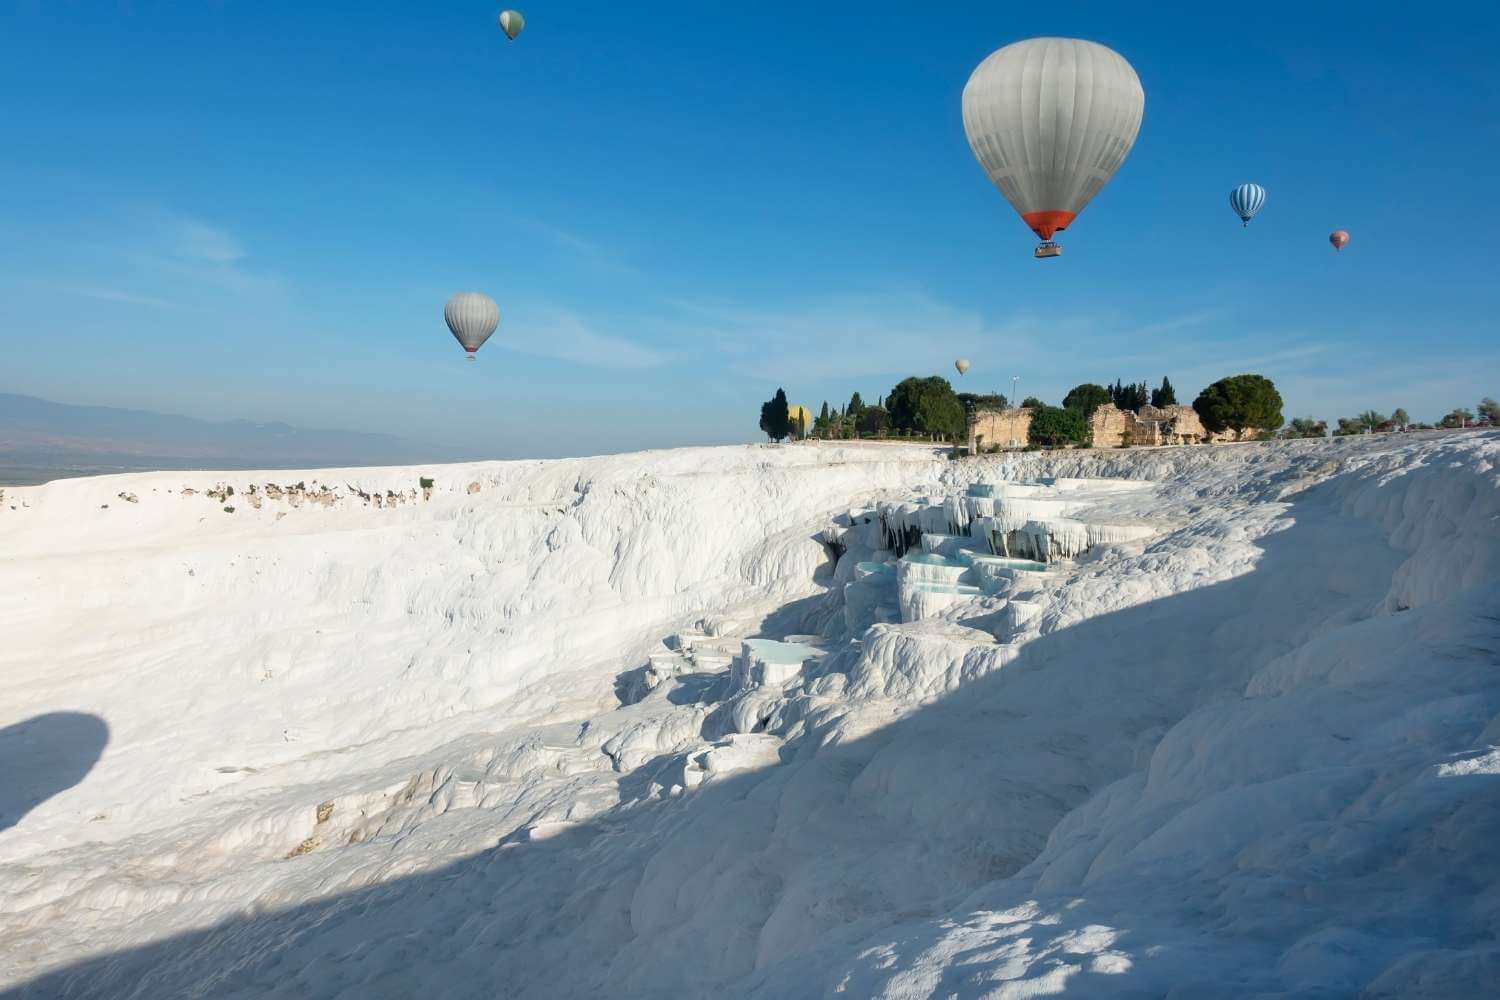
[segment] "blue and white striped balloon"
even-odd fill
[[[1231,207],[1247,226],[1251,218],[1256,215],[1263,205],[1266,199],[1266,190],[1258,184],[1250,183],[1244,183],[1230,191],[1229,200]]]

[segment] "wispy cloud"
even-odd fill
[[[156,275],[238,296],[263,298],[280,290],[285,281],[279,274],[251,265],[249,253],[240,239],[224,227],[202,220],[166,211],[155,211],[147,215],[135,238],[137,246],[133,259],[144,269]]]
[[[179,217],[172,217],[165,222],[174,255],[183,258],[225,264],[240,260],[246,256],[240,242],[226,230],[200,221]]]
[[[1330,346],[1324,343],[1312,342],[1299,344],[1295,343],[1282,348],[1237,358],[1227,348],[1220,357],[1227,357],[1232,360],[1215,360],[1210,364],[1201,364],[1194,368],[1186,369],[1191,373],[1232,370],[1236,373],[1258,369],[1278,369],[1284,371],[1302,370],[1326,356]]]
[[[1203,326],[1205,324],[1224,317],[1228,311],[1223,309],[1213,309],[1211,310],[1201,310],[1144,325],[1130,332],[1131,337],[1152,337]]]
[[[210,312],[230,304],[242,314],[248,299],[260,305],[276,299],[285,285],[284,277],[256,263],[243,241],[226,227],[155,206],[132,206],[103,217],[48,230],[33,237],[32,277],[17,274],[39,290],[127,307],[185,312]]]
[[[532,219],[524,219],[519,224],[530,229],[580,263],[588,267],[623,275],[639,276],[642,272],[618,252],[595,240],[554,224]]]
[[[1328,341],[1320,331],[1301,329],[1252,329],[1225,336],[1230,310],[1198,310],[1145,322],[1088,312],[1036,315],[1017,313],[998,320],[942,301],[918,290],[835,294],[792,308],[769,308],[700,300],[674,300],[666,303],[678,316],[664,319],[662,329],[692,342],[694,353],[718,353],[727,372],[805,389],[818,384],[936,372],[950,376],[952,359],[966,356],[975,364],[963,384],[1008,392],[1010,375],[1021,376],[1020,392],[1054,400],[1078,382],[1146,379],[1151,383],[1167,374],[1187,401],[1207,383],[1232,374],[1257,372],[1271,377],[1282,391],[1287,415],[1311,413],[1321,418],[1400,405],[1436,416],[1457,402],[1472,406],[1474,372],[1500,363],[1497,355],[1416,366],[1394,364],[1377,346],[1364,350]]]
[[[525,335],[509,342],[511,348],[521,353],[564,360],[594,366],[619,369],[647,369],[667,364],[675,360],[675,355],[652,348],[626,338],[599,332],[584,319],[565,309],[546,307],[528,312],[523,310],[517,325],[526,330]]]
[[[1500,351],[1480,351],[1467,358],[1433,359],[1420,365],[1392,364],[1390,358],[1382,355],[1351,356],[1341,353],[1324,367],[1290,374],[1277,382],[1287,402],[1286,415],[1308,413],[1330,420],[1339,415],[1350,415],[1371,408],[1384,412],[1401,405],[1419,420],[1436,420],[1455,406],[1473,406],[1484,389],[1483,374],[1500,366]]]
[[[1191,382],[1200,378],[1208,381],[1239,372],[1273,369],[1283,373],[1315,367],[1328,354],[1329,344],[1300,330],[1257,331],[1226,339],[1212,326],[1230,315],[1227,309],[1197,311],[1135,327],[1119,323],[1093,324],[1097,348],[1086,355],[1091,370],[1126,379],[1155,376],[1160,372],[1169,373],[1174,381]]]
[[[265,298],[279,292],[285,286],[285,278],[273,272],[252,269],[233,262],[217,262],[199,259],[182,258],[165,254],[140,253],[135,259],[136,263],[157,277],[174,279],[178,283],[242,297]]]
[[[152,308],[176,311],[196,311],[196,307],[168,299],[114,288],[93,286],[60,284],[52,286],[58,293],[96,300]]]
[[[800,379],[867,377],[946,368],[955,357],[989,350],[1002,343],[1013,351],[1031,351],[1042,331],[1039,324],[1020,318],[997,327],[989,324],[976,312],[948,305],[915,289],[900,292],[846,293],[788,309],[766,309],[710,302],[676,301],[671,304],[686,317],[679,325],[696,331],[697,339],[730,355],[729,369],[743,375],[774,380],[794,374]]]

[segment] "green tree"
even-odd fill
[[[1082,445],[1088,442],[1089,425],[1079,410],[1041,405],[1033,410],[1028,432],[1029,443],[1039,447],[1052,448],[1070,444]]]
[[[883,407],[877,406],[862,407],[856,426],[861,433],[873,435],[882,435],[887,432],[890,426],[889,415]]]
[[[1009,407],[1008,399],[1002,394],[990,393],[979,394],[968,393],[958,393],[957,398],[966,407],[972,405],[975,409],[998,410],[1003,410]]]
[[[1098,407],[1111,402],[1111,392],[1101,385],[1085,383],[1074,387],[1063,399],[1063,407],[1078,412],[1086,421]]]
[[[1149,403],[1150,395],[1144,382],[1137,383],[1132,385],[1124,385],[1117,379],[1116,385],[1109,392],[1112,401],[1119,409],[1136,411]]]
[[[1292,419],[1289,424],[1281,433],[1281,437],[1288,439],[1313,438],[1321,438],[1327,436],[1328,429],[1325,421],[1316,421],[1310,417],[1298,417]]]
[[[1164,376],[1161,387],[1151,392],[1150,406],[1161,408],[1178,404],[1175,391],[1168,378]]]
[[[1384,415],[1372,410],[1368,410],[1359,414],[1355,419],[1360,427],[1367,430],[1374,431],[1386,423],[1387,419]]]
[[[1039,398],[1032,396],[1027,396],[1020,405],[1024,408],[1040,409],[1046,405]]]
[[[967,437],[968,421],[967,412],[950,388],[947,393],[933,392],[923,396],[919,405],[917,417],[917,430],[951,441],[962,441]]]
[[[1121,380],[1117,379],[1116,384],[1107,390],[1111,402],[1120,409],[1135,411],[1147,404],[1150,397],[1144,382],[1131,385],[1124,385]]]
[[[1404,409],[1398,407],[1391,415],[1391,421],[1403,428],[1407,427],[1411,422],[1409,415]]]
[[[1492,426],[1500,426],[1500,403],[1492,398],[1486,397],[1479,402],[1477,409],[1479,414],[1483,418]]]
[[[915,427],[915,419],[916,403],[921,391],[922,380],[913,377],[909,377],[896,385],[888,398],[887,410],[889,414],[892,429],[901,432],[911,432]]]
[[[865,405],[859,392],[855,391],[852,395],[846,409],[846,415],[857,421],[860,414],[864,409]]]
[[[832,414],[826,400],[822,404],[820,411],[813,419],[812,431],[814,436],[824,438],[831,437],[836,420],[836,414]]]
[[[947,380],[937,375],[925,378],[909,377],[896,385],[887,400],[891,426],[896,429],[958,440],[966,436],[967,417],[963,407]]]
[[[1441,426],[1445,428],[1454,428],[1465,427],[1474,423],[1474,413],[1464,408],[1456,408],[1444,417],[1441,422]]]
[[[1257,374],[1243,374],[1222,379],[1205,388],[1193,403],[1193,407],[1208,430],[1214,433],[1232,429],[1242,432],[1246,430],[1274,431],[1283,424],[1282,399],[1271,380]]]
[[[773,398],[762,405],[759,425],[761,430],[767,434],[770,440],[779,441],[788,437],[792,431],[786,396],[783,389],[779,388]]]

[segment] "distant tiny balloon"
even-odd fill
[[[513,40],[519,36],[525,27],[525,20],[520,12],[513,10],[506,10],[501,12],[498,18],[499,25],[509,40]]]
[[[1336,230],[1329,235],[1329,241],[1336,251],[1340,251],[1349,243],[1350,237],[1349,233],[1344,230]]]
[[[970,367],[970,363],[967,359],[961,358],[955,361],[955,368],[961,376],[967,373]]]
[[[1265,203],[1266,197],[1266,190],[1258,184],[1246,183],[1238,186],[1230,192],[1229,200],[1231,207],[1242,220],[1243,225],[1247,226],[1250,219],[1254,217]]]
[[[496,330],[500,318],[498,306],[489,296],[475,292],[461,292],[452,296],[445,305],[444,314],[445,321],[450,331],[467,353],[467,361],[474,361],[476,352]]]

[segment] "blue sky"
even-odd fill
[[[1488,7],[1360,4],[1150,5],[1087,3],[526,3],[527,33],[509,45],[494,26],[495,3],[12,0],[0,6],[0,357],[0,389],[77,402],[392,432],[507,458],[755,439],[759,403],[782,384],[794,402],[875,398],[906,374],[946,373],[960,354],[974,363],[963,388],[1034,393],[1053,403],[1076,382],[1171,378],[1184,397],[1220,376],[1258,370],[1282,388],[1288,417],[1404,407],[1421,420],[1500,392],[1496,323],[1499,210],[1488,194],[1500,154],[1500,68],[1492,55],[1500,14]],[[1114,47],[1133,63],[1147,92],[1144,126],[1130,159],[1063,238],[1062,260],[1033,261],[1032,236],[988,182],[964,142],[958,99],[971,69],[995,47],[1041,33],[1089,37]],[[503,322],[476,365],[466,365],[440,319],[446,295],[470,287],[495,295]],[[1269,189],[1267,206],[1248,230],[1228,210],[1227,190],[1248,179]],[[1325,236],[1340,226],[1354,238],[1337,256]]]

